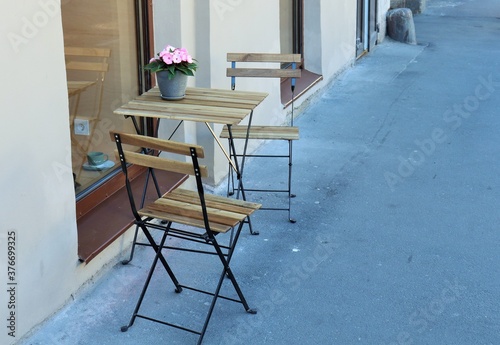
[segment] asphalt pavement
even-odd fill
[[[500,5],[496,0],[473,0],[451,1],[428,0],[426,12],[415,17],[418,45],[408,45],[387,39],[337,78],[332,84],[316,96],[296,120],[302,136],[294,145],[294,184],[293,215],[298,222],[289,224],[283,211],[260,211],[251,219],[261,235],[253,236],[244,230],[232,263],[232,267],[250,305],[258,309],[258,315],[248,315],[238,303],[218,301],[203,344],[278,344],[399,345],[408,344],[499,345],[500,339]],[[133,262],[125,267],[118,263],[20,344],[33,345],[61,344],[73,345],[102,344],[196,344],[195,335],[140,319],[124,334],[119,329],[129,321],[152,257],[148,250],[141,248]],[[206,297],[187,291],[176,295],[164,272],[159,271],[146,298],[144,308],[157,317],[173,318],[183,323],[199,325],[208,302]],[[181,278],[202,284],[209,283],[210,261],[189,255],[174,253],[169,255]],[[263,183],[280,172],[255,160],[248,161],[245,173],[247,179]],[[264,151],[277,149],[269,143],[260,148]]]

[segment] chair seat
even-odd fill
[[[160,198],[138,211],[139,215],[173,222],[200,228],[206,228],[203,219],[202,209],[197,192],[179,188],[164,195]],[[260,208],[260,204],[208,194],[206,194],[205,199],[210,227],[211,231],[222,233],[226,232],[250,215],[256,210]]]
[[[249,139],[279,140],[299,140],[299,128],[292,126],[251,126],[249,135]],[[247,132],[248,126],[244,125],[231,126],[232,135],[234,139],[246,139]],[[224,127],[220,135],[221,138],[229,138],[229,134],[227,126]]]

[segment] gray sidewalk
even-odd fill
[[[260,310],[257,315],[246,314],[240,304],[218,301],[203,344],[364,344],[368,345],[437,344],[500,345],[500,64],[500,4],[495,0],[429,1],[426,13],[415,17],[418,45],[412,46],[394,42],[388,39],[346,72],[311,103],[295,122],[301,129],[301,139],[294,145],[294,190],[293,211],[297,224],[288,223],[284,212],[259,211],[253,218],[254,225],[261,233],[252,237],[245,229],[232,263],[235,274],[251,306]],[[139,249],[135,260],[127,266],[116,264],[108,273],[21,344],[82,344],[196,344],[194,335],[140,319],[124,334],[119,330],[130,318],[148,269],[151,255],[148,250]],[[144,304],[155,316],[199,324],[208,299],[186,291],[177,296],[164,273],[159,270]],[[244,174],[257,182],[275,174],[271,168],[265,170],[255,161],[249,161]],[[173,252],[172,267],[185,267],[190,263],[209,267],[209,263]],[[180,278],[205,283],[207,277],[180,270]]]

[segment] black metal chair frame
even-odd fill
[[[257,313],[255,309],[250,308],[243,294],[229,265],[244,222],[244,216],[238,223],[229,230],[230,236],[227,245],[220,244],[216,239],[217,232],[212,230],[207,209],[207,201],[202,182],[202,171],[207,168],[198,164],[198,153],[202,148],[195,145],[189,147],[193,170],[191,174],[195,176],[198,197],[202,215],[202,225],[198,226],[206,231],[202,234],[198,231],[192,231],[184,229],[174,228],[174,223],[187,224],[180,222],[174,222],[166,219],[166,224],[159,224],[153,220],[158,218],[141,216],[140,212],[136,207],[127,168],[128,164],[127,155],[122,145],[128,142],[122,138],[126,136],[141,137],[138,135],[112,133],[112,138],[116,142],[118,155],[125,178],[125,183],[136,225],[141,228],[150,246],[155,251],[155,255],[139,298],[129,323],[121,328],[122,332],[127,331],[134,323],[137,317],[165,325],[199,335],[197,344],[201,344],[206,331],[216,303],[219,298],[242,304],[246,312],[253,314]],[[212,296],[212,300],[204,323],[201,330],[197,330],[150,317],[140,313],[140,308],[159,260],[162,264],[175,287],[175,292],[180,293],[186,289]],[[180,284],[163,254],[163,249],[178,250],[197,253],[214,255],[218,257],[223,267],[221,274],[214,292],[207,291],[185,285]],[[172,237],[210,246],[212,250],[202,250],[182,247],[166,246],[167,237]],[[221,288],[226,277],[230,280],[238,297],[234,298],[220,295]],[[149,229],[156,229],[164,231],[161,240],[157,244]],[[169,159],[151,156],[155,159],[167,160]],[[142,152],[147,152],[148,148],[143,148]],[[255,210],[260,206],[254,203]],[[142,163],[133,162],[137,165]],[[167,139],[162,142],[169,142]],[[156,140],[162,139],[150,138]],[[156,149],[152,147],[148,149]]]
[[[161,197],[161,193],[160,189],[154,170],[148,167],[147,169],[146,178],[144,183],[142,196],[141,199],[140,208],[144,207],[150,179],[151,178],[154,184],[154,187],[158,197]],[[126,265],[132,261],[135,253],[136,246],[150,246],[150,243],[138,242],[139,229],[139,225],[136,224],[135,230],[130,252],[128,259],[125,259],[120,262],[124,265]],[[131,118],[132,121],[137,134],[143,134],[143,131],[137,120],[136,116],[125,116],[125,118]],[[141,150],[144,154],[154,154],[158,155],[160,152],[149,151],[143,147]],[[158,133],[158,131],[160,120],[158,120],[156,124],[155,133]],[[174,133],[180,125],[180,123],[175,130]],[[169,139],[174,135],[172,134]]]
[[[229,166],[227,195],[230,196],[236,194],[236,198],[239,198],[241,192],[243,196],[243,200],[246,200],[245,192],[274,193],[286,193],[288,202],[287,207],[262,207],[261,210],[288,211],[288,218],[291,223],[297,222],[291,215],[291,199],[297,196],[291,191],[292,181],[293,151],[293,140],[288,139],[288,154],[248,154],[247,152],[250,135],[253,113],[250,114],[248,128],[246,134],[244,146],[242,153],[237,153],[234,144],[235,136],[230,133],[229,155],[236,160],[241,159],[240,166],[240,174],[243,175],[246,158],[283,158],[288,159],[288,176],[286,189],[271,189],[243,188],[240,176],[237,176],[237,183],[235,180],[233,170]],[[236,77],[277,77],[271,73],[276,72],[281,69],[248,69],[251,73],[235,76],[232,71],[236,69],[236,65],[237,61],[230,61],[232,55],[242,55],[228,53],[228,59],[231,63],[231,68],[227,69],[228,74],[231,78],[231,89],[235,91],[236,83]],[[290,77],[292,98],[291,103],[291,117],[289,126],[293,128],[294,114],[294,97],[296,82],[296,77]],[[278,60],[266,60],[265,56],[276,56],[280,54],[254,54],[257,55],[264,56],[263,60],[257,61],[249,58],[248,62],[255,62],[259,63],[266,62],[281,62]],[[288,66],[293,70],[297,70],[297,62],[291,62]],[[250,231],[253,235],[259,233],[252,230],[252,227],[250,223]],[[231,131],[231,129],[228,125],[226,130]],[[277,140],[274,137],[267,140]],[[252,54],[244,54],[251,57]]]

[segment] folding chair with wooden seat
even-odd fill
[[[286,193],[288,200],[288,207],[262,207],[261,210],[279,210],[288,211],[288,217],[290,222],[295,223],[295,219],[291,217],[291,198],[295,196],[291,191],[292,166],[293,162],[292,157],[292,142],[299,139],[299,128],[293,125],[293,102],[296,78],[301,77],[301,70],[296,67],[301,62],[301,58],[300,54],[271,54],[249,53],[227,53],[227,61],[231,63],[231,67],[227,69],[227,76],[231,78],[231,87],[234,91],[236,83],[236,78],[246,77],[269,78],[290,78],[291,82],[292,100],[291,105],[292,109],[290,123],[282,126],[273,126],[254,124],[252,122],[253,112],[250,116],[248,125],[225,126],[219,137],[245,140],[242,154],[235,151],[235,145],[230,143],[230,154],[235,159],[241,158],[240,169],[240,174],[243,174],[245,159],[249,157],[274,158],[283,158],[288,159],[288,176],[286,184],[287,189],[275,189],[243,188],[239,182],[235,185],[233,173],[230,168],[228,182],[228,195],[232,195],[236,190],[238,199],[241,192],[245,200],[245,192]],[[288,152],[283,154],[247,154],[248,140],[280,140],[288,142]],[[280,67],[270,68],[237,68],[235,63],[279,63]]]
[[[205,194],[201,178],[208,175],[207,167],[199,164],[198,158],[204,158],[204,151],[201,146],[182,143],[134,134],[118,133],[111,133],[112,140],[116,141],[117,149],[116,153],[121,164],[135,222],[142,230],[150,246],[155,252],[154,258],[135,309],[128,325],[121,328],[126,332],[133,324],[137,317],[156,322],[199,335],[198,344],[201,344],[216,303],[219,298],[241,303],[247,313],[256,314],[255,310],[249,307],[230,267],[230,262],[245,219],[256,210],[260,208],[260,204],[215,195]],[[144,298],[158,262],[162,264],[174,285],[177,293],[185,289],[213,296],[203,326],[198,330],[157,319],[139,313]],[[178,188],[165,194],[153,202],[140,209],[136,208],[127,170],[129,163],[154,169],[158,169],[195,176],[197,191]],[[218,258],[216,262],[221,262],[222,269],[214,292],[207,291],[181,284],[163,254],[163,250],[174,250],[177,249],[187,253],[211,254]],[[130,145],[142,148],[142,153],[146,150],[156,150],[171,154],[174,158],[165,158],[154,155],[149,155],[127,149],[123,145]],[[220,291],[226,276],[230,281],[238,297],[231,297],[220,295]],[[157,244],[149,229],[161,230],[161,240]],[[190,267],[189,261],[183,261],[182,269],[192,271],[195,267]],[[218,237],[226,234],[231,236],[223,243],[218,241]],[[167,237],[174,240],[171,245],[166,245]],[[191,162],[184,161],[189,155]],[[209,249],[199,248],[205,246]]]

